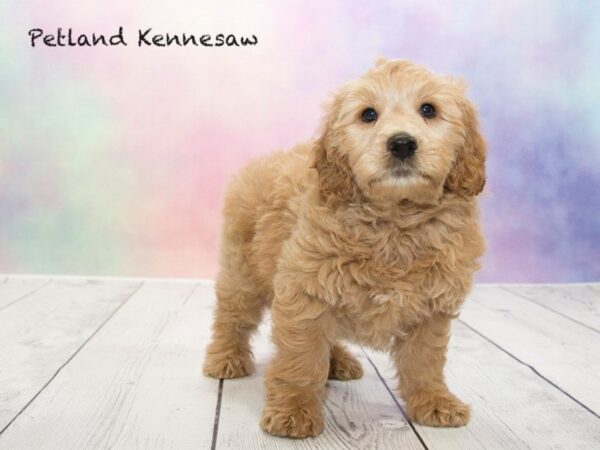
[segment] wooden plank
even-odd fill
[[[51,448],[61,449],[104,448],[210,448],[218,387],[218,381],[202,377],[201,372],[203,349],[208,338],[213,287],[189,283],[146,282],[63,370],[0,438],[0,449]]]
[[[25,298],[40,289],[44,288],[50,281],[49,277],[23,278],[8,276],[3,276],[0,282],[0,311],[5,308]]]
[[[596,284],[578,284],[550,285],[522,284],[520,285],[503,285],[502,288],[514,293],[538,304],[559,314],[569,318],[600,333],[600,285]]]
[[[326,424],[324,432],[318,437],[301,440],[287,439],[271,436],[261,430],[259,426],[260,415],[264,404],[264,394],[263,377],[265,367],[272,351],[269,335],[269,324],[264,324],[255,340],[254,349],[257,365],[257,373],[250,377],[225,381],[221,405],[217,445],[218,449],[388,449],[406,448],[422,449],[423,447],[391,396],[362,352],[353,349],[363,366],[365,372],[362,379],[350,381],[328,381],[326,408]]]
[[[600,335],[596,332],[580,325],[537,304],[526,300],[497,286],[484,285],[475,287],[461,314],[462,320],[518,359],[535,368],[540,374],[575,398],[597,415],[600,411],[600,351]]]
[[[35,288],[39,283],[16,283],[19,288],[12,291],[17,292],[21,287],[28,286],[23,292],[31,292],[27,296],[0,311],[0,405],[0,430],[4,429],[13,419],[56,373],[61,367],[113,312],[132,294],[139,284],[121,283],[90,282],[81,279],[77,281],[57,281],[44,285],[43,289]]]
[[[446,377],[451,390],[472,407],[472,419],[466,427],[456,428],[437,428],[414,425],[429,449],[458,449],[591,448],[600,448],[600,421],[582,407],[534,373],[529,367],[519,363],[461,323],[454,321],[449,350]],[[396,387],[397,383],[393,367],[387,355],[368,351],[369,355],[386,379],[389,386]]]

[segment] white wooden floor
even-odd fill
[[[211,311],[214,300],[212,284],[206,281],[131,280],[0,276],[0,449],[88,449],[92,448],[255,449],[381,449],[410,448],[419,449],[600,448],[600,285],[480,285],[474,290],[453,330],[446,377],[452,389],[472,406],[472,421],[466,428],[437,430],[408,422],[400,401],[394,394],[393,372],[386,355],[355,348],[366,372],[363,380],[328,383],[326,431],[317,439],[289,440],[268,436],[258,427],[263,395],[262,375],[271,350],[265,327],[255,341],[258,373],[250,378],[221,382],[201,376],[203,352],[210,334]]]

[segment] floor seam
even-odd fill
[[[543,375],[531,365],[525,362],[483,334],[461,319],[458,319],[459,322],[484,339],[519,363],[529,368],[532,372],[579,405],[600,420],[600,415],[556,384],[552,381]]]
[[[378,377],[392,398],[394,402],[407,422],[421,444],[425,450],[429,450],[423,439],[410,419],[399,402],[394,393],[387,383],[384,378],[381,374],[378,369],[364,349],[365,348],[360,347],[363,353],[371,365],[374,369]]]
[[[141,288],[145,284],[142,282],[131,294],[124,299],[121,303],[96,329],[75,351],[55,372],[49,379],[40,389],[2,429],[0,429],[0,437],[21,415],[38,397],[50,384],[58,375],[92,339],[112,318]]]
[[[577,324],[597,333],[600,333],[600,330],[597,329],[579,321],[568,316],[563,313],[536,301],[528,297],[521,293],[512,290],[503,286],[498,286],[502,289],[519,297],[537,305],[558,315]]]
[[[211,450],[215,450],[216,449],[218,433],[221,406],[222,398],[223,391],[224,379],[220,378],[219,381],[219,386],[218,391],[217,402],[215,412],[215,417],[213,427],[213,433],[211,446]]]
[[[1,311],[18,302],[34,294],[51,283],[54,280],[50,279],[49,280],[28,293],[21,296],[1,307],[0,306],[0,311]]]

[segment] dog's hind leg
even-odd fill
[[[343,345],[337,343],[332,346],[330,354],[330,361],[328,378],[338,380],[344,381],[358,379],[362,377],[363,373],[362,365],[355,356],[350,353]]]
[[[207,349],[203,369],[206,375],[216,378],[237,378],[247,376],[254,372],[254,363],[250,345],[251,334],[255,331],[261,321],[266,304],[265,296],[260,293],[253,283],[239,273],[234,274],[226,270],[219,275],[216,286],[217,302],[214,319],[212,340]]]

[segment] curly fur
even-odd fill
[[[436,76],[409,61],[378,61],[375,67],[361,78],[340,88],[329,107],[320,136],[311,143],[302,144],[289,152],[278,152],[252,162],[232,181],[225,198],[221,250],[221,268],[216,287],[217,298],[212,340],[208,348],[203,372],[218,379],[246,376],[254,370],[249,338],[261,320],[265,308],[271,306],[274,342],[278,349],[266,372],[267,399],[260,425],[271,434],[293,437],[316,436],[324,427],[322,408],[325,382],[329,378],[348,380],[362,376],[361,364],[340,344],[343,339],[390,352],[398,373],[401,394],[411,418],[420,423],[435,426],[460,426],[468,422],[469,408],[448,391],[443,374],[450,325],[471,286],[484,245],[479,226],[476,197],[484,187],[485,144],[479,132],[475,110],[464,96],[464,87],[453,79]],[[384,143],[396,132],[407,132],[416,138],[419,146],[409,165],[391,160]],[[433,102],[439,114],[434,119],[424,119],[417,113],[421,102]],[[375,107],[380,113],[376,124],[361,123],[360,114],[365,107]]]

